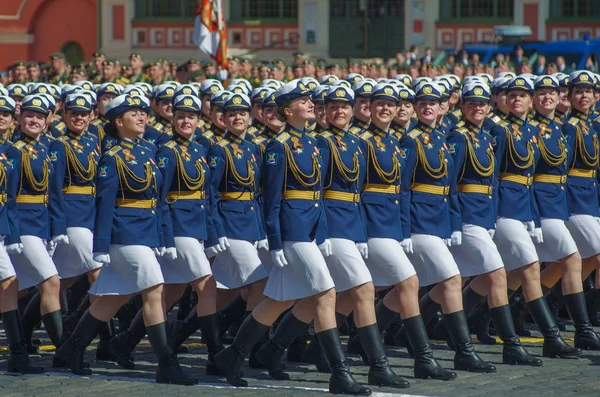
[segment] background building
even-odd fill
[[[496,25],[530,25],[534,34],[527,39],[550,40],[600,36],[600,1],[596,0],[223,0],[227,23],[230,54],[247,56],[254,59],[282,58],[289,61],[293,52],[302,51],[316,58],[357,58],[390,57],[414,44],[440,50],[450,47],[459,47],[465,42],[493,40],[492,28]],[[97,47],[113,58],[126,59],[131,52],[140,53],[148,60],[160,57],[179,62],[190,58],[207,59],[192,42],[196,0],[2,0],[0,4],[0,69],[4,69],[16,59],[46,61],[50,53],[63,50],[71,63],[89,59]]]

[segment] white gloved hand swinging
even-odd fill
[[[274,263],[276,267],[282,268],[288,265],[288,263],[284,255],[283,250],[279,249],[281,250],[277,250],[271,251],[271,255],[273,263]]]

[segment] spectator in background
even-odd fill
[[[434,58],[433,57],[432,49],[430,47],[426,47],[424,56],[421,60],[421,63],[424,64],[429,64],[433,63]]]
[[[454,55],[450,54],[451,55],[448,55],[446,60],[445,67],[448,71],[449,72],[451,72],[454,64],[455,64],[456,60]]]
[[[513,61],[515,69],[516,70],[520,70],[522,63],[526,63],[526,59],[524,56],[524,51],[522,47],[523,46],[517,45],[514,50],[515,56]]]
[[[571,68],[568,67],[563,56],[558,56],[556,59],[556,64],[559,72],[568,74],[572,72]]]
[[[550,62],[552,63],[547,64],[545,74],[550,75],[554,73],[558,72],[558,68],[556,64],[557,63]]]
[[[479,54],[475,53],[473,53],[471,57],[471,65],[474,67],[478,67],[480,64],[480,58]]]
[[[585,70],[588,70],[593,72],[597,72],[597,66],[595,63],[592,55],[589,55],[586,60],[584,67]]]
[[[411,45],[409,51],[411,62],[411,64],[415,62],[416,62],[418,55],[419,50],[417,46],[415,45]]]
[[[406,59],[402,53],[398,52],[395,56],[396,60],[396,63],[398,67],[400,67],[404,66]]]
[[[536,59],[536,63],[533,69],[533,73],[537,75],[542,75],[545,73],[546,69],[546,59],[545,55],[541,54],[539,54]]]
[[[468,53],[464,50],[462,50],[459,54],[459,63],[466,67],[467,66],[469,65]]]

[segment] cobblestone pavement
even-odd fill
[[[179,356],[185,370],[200,379],[201,385],[189,387],[154,384],[153,379],[156,363],[151,347],[146,340],[135,350],[136,369],[131,371],[123,370],[114,363],[95,361],[93,344],[86,354],[86,360],[91,362],[94,375],[88,378],[73,376],[66,370],[50,369],[54,347],[50,345],[43,331],[36,331],[35,337],[42,338],[41,354],[32,356],[34,364],[45,366],[49,372],[43,375],[9,376],[0,371],[0,397],[23,396],[116,396],[125,397],[144,396],[177,396],[183,393],[194,395],[255,397],[285,396],[298,397],[326,395],[328,384],[328,375],[317,373],[313,366],[285,363],[292,380],[284,382],[271,380],[265,371],[249,369],[246,363],[243,369],[250,384],[249,388],[235,390],[227,385],[223,379],[204,375],[205,350],[198,337],[191,338],[187,344],[189,352]],[[497,365],[498,373],[485,375],[459,371],[459,379],[445,382],[441,381],[413,379],[412,374],[412,361],[404,349],[387,347],[393,369],[410,380],[412,386],[408,389],[373,388],[375,397],[424,396],[446,396],[450,397],[487,396],[533,397],[548,396],[600,396],[600,382],[598,373],[600,362],[600,352],[586,352],[582,358],[577,360],[544,359],[544,367],[527,367],[502,365],[501,345],[487,346],[477,344],[476,348],[483,358]],[[447,349],[444,343],[434,343],[435,353],[444,367],[451,368],[453,353]],[[368,370],[357,357],[349,357],[352,370],[359,382],[366,383]],[[541,355],[541,338],[523,339],[525,346],[535,355]],[[0,370],[5,368],[7,356],[5,335],[0,331]],[[572,338],[572,332],[564,332],[565,337]]]

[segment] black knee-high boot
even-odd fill
[[[63,333],[66,340],[69,337],[75,328],[81,317],[90,306],[91,304],[90,297],[88,293],[81,301],[78,307],[74,310],[71,313],[66,319],[65,317],[63,328]]]
[[[350,372],[339,338],[339,332],[337,328],[319,332],[316,334],[325,357],[331,369],[331,374],[329,384],[329,392],[335,394],[360,395],[368,396],[372,393],[370,389],[362,386],[355,380]]]
[[[90,286],[89,280],[87,274],[83,274],[76,279],[68,290],[68,301],[67,305],[69,309],[69,315],[81,305],[81,301],[87,297]]]
[[[544,337],[543,352],[544,357],[552,358],[556,357],[565,358],[576,358],[582,354],[581,349],[569,346],[563,339],[561,335],[555,320],[544,298],[541,297],[526,303],[529,311],[540,331]]]
[[[270,376],[277,380],[289,380],[289,375],[282,370],[281,359],[286,348],[290,346],[298,336],[303,334],[308,326],[308,324],[301,321],[294,316],[292,311],[289,311],[280,322],[273,335],[256,353],[255,358],[267,368]]]
[[[81,375],[90,375],[91,371],[88,367],[84,366],[83,358],[85,350],[97,334],[98,329],[104,322],[93,317],[88,310],[84,314],[72,334],[61,346],[55,353],[55,358],[59,361],[64,362],[74,374]]]
[[[214,314],[198,317],[197,318],[197,323],[202,335],[203,340],[206,345],[208,354],[208,359],[206,365],[206,374],[214,376],[224,376],[226,372],[220,372],[214,363],[214,356],[223,350],[219,330],[219,322],[220,318],[218,313]]]
[[[487,373],[496,371],[496,367],[481,359],[475,351],[472,343],[465,312],[462,310],[456,312],[444,315],[448,331],[456,349],[454,360],[455,369]]]
[[[241,317],[245,315],[247,302],[239,294],[234,300],[229,303],[219,312],[220,318],[220,326],[219,326],[221,337],[233,323]]]
[[[62,313],[61,309],[56,311],[52,312],[42,315],[42,320],[47,333],[50,339],[57,349],[62,345],[63,341],[63,324]]]
[[[419,302],[419,306],[422,320],[425,325],[427,330],[427,325],[432,319],[436,318],[441,310],[441,305],[437,303],[426,293],[420,298]],[[411,357],[413,356],[412,347],[407,338],[406,334],[406,330],[402,328],[395,337],[394,342],[399,346],[406,346],[408,352]]]
[[[482,344],[489,345],[495,345],[497,340],[489,335],[489,324],[490,320],[487,315],[488,307],[486,297],[480,295],[472,289],[470,285],[467,285],[463,290],[463,302],[464,310],[467,316],[469,325],[473,328],[478,339]]]
[[[255,343],[250,352],[248,359],[248,364],[250,368],[255,369],[269,369],[256,358],[256,354],[261,347],[268,341],[269,337],[269,332],[267,332]],[[251,312],[246,312],[245,318],[251,314]],[[234,332],[236,336],[239,331],[239,327],[238,330]],[[241,328],[241,322],[240,325]]]
[[[397,388],[408,388],[411,384],[406,380],[394,373],[390,367],[381,339],[380,331],[377,324],[373,324],[365,327],[361,327],[357,328],[357,332],[367,357],[370,368],[368,375],[368,384],[378,386],[387,386]]]
[[[315,365],[318,371],[322,373],[330,373],[331,371],[327,362],[324,356],[318,339],[316,335],[313,335],[311,338],[309,343],[305,349],[302,358],[303,362]]]
[[[189,315],[192,310],[192,303],[191,305],[193,290],[190,285],[187,285],[183,294],[178,303],[177,320],[184,321]]]
[[[197,379],[190,378],[183,372],[175,355],[169,346],[167,338],[167,328],[166,321],[158,324],[146,327],[148,338],[159,361],[156,376],[156,383],[166,383],[182,385],[193,385],[197,383]]]
[[[564,295],[564,300],[569,314],[575,326],[575,347],[585,350],[600,350],[600,339],[592,327],[587,310],[584,291],[577,293]]]
[[[98,331],[99,341],[96,350],[96,359],[103,361],[113,361],[110,352],[110,341],[113,336],[111,324],[112,320],[106,323],[99,327]]]
[[[268,331],[270,326],[264,325],[255,320],[251,313],[243,322],[232,344],[227,348],[215,355],[214,362],[219,371],[225,372],[227,381],[232,385],[238,387],[245,387],[248,385],[247,381],[241,378],[240,374],[240,370],[245,358],[249,355],[252,348]]]
[[[489,312],[495,328],[499,336],[503,342],[503,364],[509,364],[540,366],[543,364],[541,360],[529,354],[522,345],[516,333],[509,305],[504,305],[494,308],[490,308]]]
[[[32,338],[34,330],[40,323],[42,318],[40,310],[41,298],[40,292],[38,290],[32,297],[29,302],[25,310],[22,315],[23,330],[26,344],[27,344],[27,349],[29,354],[38,354],[38,347],[32,344]]]
[[[531,337],[531,332],[524,328],[525,320],[528,314],[525,300],[522,291],[514,291],[509,289],[508,293],[512,316],[516,331],[518,336],[525,337]]]
[[[128,329],[129,329],[131,323],[143,306],[143,302],[141,294],[137,294],[131,299],[121,307],[115,316],[118,320],[119,326],[118,332],[120,333]]]
[[[191,311],[189,311],[187,316],[180,325],[169,337],[169,344],[173,352],[177,352],[178,348],[193,334],[197,331],[198,327],[198,321],[197,310],[195,306]]]
[[[140,342],[146,334],[146,328],[144,324],[142,308],[140,309],[130,324],[128,329],[120,333],[110,340],[109,345],[109,350],[112,360],[116,361],[119,366],[126,369],[133,369],[135,365],[132,358],[132,354],[135,348]]]
[[[429,378],[443,380],[451,380],[457,377],[455,372],[444,369],[437,361],[434,357],[429,341],[426,328],[423,319],[420,314],[403,320],[406,336],[412,348],[414,359],[414,375],[416,378],[425,379]]]
[[[386,307],[381,299],[375,306],[375,311],[377,324],[379,332],[383,333],[396,318],[399,318],[399,314],[394,312]],[[348,341],[347,348],[347,354],[359,354],[363,360],[364,365],[369,365],[369,362],[360,339],[358,335]]]
[[[7,311],[2,313],[2,318],[8,341],[10,353],[7,363],[7,371],[12,373],[33,374],[43,373],[44,369],[40,367],[33,367],[30,363],[24,336],[23,332],[23,328],[19,312],[18,310]]]

